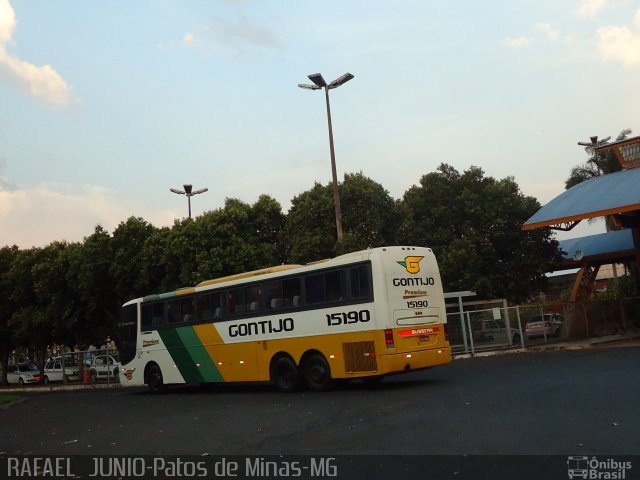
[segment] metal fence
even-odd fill
[[[640,297],[633,297],[622,299],[608,299],[604,297],[596,298],[590,302],[530,304],[508,307],[505,300],[502,306],[472,310],[448,309],[447,315],[449,339],[453,352],[474,354],[483,351],[501,349],[518,348],[555,343],[575,338],[595,337],[628,332],[640,329]],[[531,327],[537,322],[541,328],[527,328],[528,323]],[[488,303],[497,304],[493,301]]]
[[[457,353],[469,353],[474,354],[479,351],[507,348],[520,348],[524,346],[522,324],[518,307],[495,307],[489,309],[462,311],[448,313],[447,317],[449,338],[453,351]]]

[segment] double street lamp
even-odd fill
[[[314,84],[297,84],[301,88],[315,90],[324,88],[325,92],[328,121],[329,138],[333,181],[333,194],[336,220],[337,238],[340,243],[343,238],[343,233],[341,219],[341,213],[337,177],[335,157],[331,118],[329,96],[329,90],[336,88],[354,78],[354,75],[347,73],[327,84],[320,73],[315,73],[307,76]]]
[[[188,206],[189,218],[191,218],[191,205],[190,198],[195,195],[207,192],[209,188],[205,188],[194,191],[192,191],[192,184],[183,184],[184,191],[173,188],[169,188],[171,192],[182,195],[186,195],[188,199]]]

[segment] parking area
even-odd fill
[[[7,377],[8,387],[3,388],[31,389],[43,387],[54,387],[58,385],[75,386],[82,388],[87,386],[112,385],[119,385],[119,378],[120,364],[118,350],[95,350],[68,352],[49,357],[44,363],[42,371],[35,362],[30,360],[11,364],[7,366]]]

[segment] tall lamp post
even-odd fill
[[[186,195],[188,199],[188,206],[189,218],[191,218],[191,205],[190,198],[195,195],[207,192],[209,188],[205,188],[194,191],[192,191],[192,184],[183,184],[184,191],[173,188],[169,188],[171,192],[182,195]]]
[[[354,78],[354,74],[346,73],[328,84],[326,82],[320,73],[315,73],[307,76],[314,84],[297,84],[301,88],[315,90],[324,88],[325,92],[327,112],[330,148],[333,183],[333,194],[336,220],[337,238],[340,243],[343,238],[343,232],[341,220],[341,212],[338,188],[336,167],[332,127],[329,97],[329,90],[336,88]]]

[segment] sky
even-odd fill
[[[111,231],[130,216],[139,216],[159,227],[173,224],[174,219],[187,216],[187,199],[168,191],[188,183],[209,191],[192,198],[193,216],[222,207],[227,197],[253,204],[262,193],[277,199],[286,213],[294,196],[331,179],[326,109],[322,91],[299,89],[309,74],[320,72],[328,82],[349,71],[355,78],[330,93],[338,177],[358,171],[382,184],[395,199],[444,162],[462,171],[475,164],[493,178],[513,177],[523,192],[544,204],[561,194],[570,169],[588,158],[578,143],[594,135],[615,137],[625,127],[640,135],[640,3],[636,0],[490,0],[485,2],[429,0],[299,2],[290,0],[151,0],[92,2],[81,0],[0,0],[0,245],[43,246],[55,240],[80,241],[99,224]],[[602,224],[583,224],[564,238],[603,230]]]

